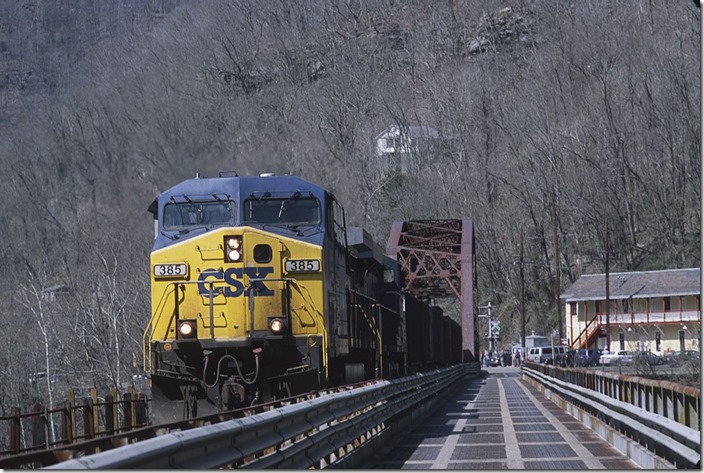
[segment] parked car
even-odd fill
[[[532,347],[529,352],[528,356],[528,360],[536,363],[547,364],[552,364],[554,360],[556,364],[560,364],[562,359],[567,351],[567,347],[563,346],[555,346],[553,347],[547,346],[541,347]]]
[[[576,362],[576,366],[595,366],[599,365],[599,362],[602,351],[598,349],[588,348],[590,349],[581,349],[577,351]]]
[[[501,365],[501,356],[497,353],[495,352],[490,355],[489,359],[488,364],[491,367],[496,367]]]
[[[632,352],[625,350],[620,350],[615,352],[604,352],[600,357],[599,362],[603,365],[608,366],[613,365],[630,364],[632,357]]]
[[[561,356],[560,361],[560,366],[565,367],[575,367],[577,351],[571,349],[565,351],[565,353]]]
[[[688,350],[675,352],[668,358],[674,363],[689,363],[687,362],[700,363],[700,352],[695,350]]]
[[[656,355],[651,352],[643,351],[638,351],[632,355],[631,365],[637,369],[638,368],[650,367],[664,364],[666,360],[662,357]]]

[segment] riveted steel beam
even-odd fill
[[[416,298],[425,300],[454,297],[460,301],[462,317],[463,351],[462,358],[464,362],[476,361],[478,357],[478,343],[479,339],[477,318],[478,308],[475,249],[473,224],[471,220],[414,220],[393,223],[386,255],[398,261],[401,273],[401,287],[403,291],[411,294]]]

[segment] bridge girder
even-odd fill
[[[466,362],[479,360],[478,305],[474,232],[472,220],[447,219],[449,220],[418,220],[393,222],[386,255],[398,261],[401,273],[401,286],[403,291],[411,294],[416,298],[425,300],[455,297],[461,303],[462,347],[462,360]]]

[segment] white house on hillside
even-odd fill
[[[406,173],[409,169],[410,157],[413,153],[418,154],[424,149],[428,148],[434,142],[440,139],[440,135],[437,130],[429,126],[407,126],[391,125],[375,137],[375,154],[379,157],[384,158],[380,167],[390,170],[395,169]]]

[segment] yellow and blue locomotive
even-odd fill
[[[155,237],[151,258],[152,315],[145,333],[145,368],[151,377],[152,397],[156,421],[194,417],[304,392],[326,385],[338,385],[386,375],[404,374],[408,364],[405,330],[404,297],[397,289],[398,269],[362,228],[346,228],[343,210],[331,193],[298,177],[269,175],[238,177],[234,176],[189,179],[161,193],[149,208],[155,219]]]

